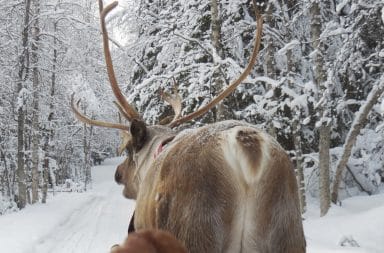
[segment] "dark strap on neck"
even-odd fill
[[[135,232],[134,221],[134,219],[135,211],[134,211],[130,220],[129,226],[128,229],[128,233]]]

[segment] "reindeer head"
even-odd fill
[[[118,166],[115,173],[115,181],[119,184],[124,185],[123,195],[127,198],[136,199],[137,193],[142,180],[144,177],[148,167],[152,165],[159,148],[167,144],[166,143],[174,138],[176,132],[169,128],[164,126],[147,126],[141,121],[133,120],[130,125],[130,132],[123,132],[124,135],[122,144],[120,148],[120,152],[126,150],[127,156],[123,163]]]
[[[124,162],[118,166],[115,175],[115,179],[117,183],[124,185],[124,196],[128,198],[136,198],[138,192],[142,181],[148,169],[153,164],[158,149],[174,138],[177,132],[173,129],[183,123],[198,117],[204,114],[235,90],[238,85],[248,76],[255,63],[260,46],[262,30],[262,16],[259,10],[260,6],[254,1],[255,10],[257,19],[257,28],[255,36],[255,43],[254,48],[247,66],[237,79],[235,80],[209,103],[198,110],[187,115],[181,117],[181,107],[182,101],[175,87],[173,94],[162,92],[162,98],[171,105],[175,113],[174,117],[170,122],[166,124],[167,120],[163,121],[159,124],[150,126],[146,124],[134,107],[128,102],[122,93],[117,83],[109,48],[109,44],[108,33],[106,28],[105,19],[108,13],[118,5],[116,1],[103,8],[102,0],[99,0],[100,19],[103,38],[103,46],[108,75],[111,87],[117,101],[116,104],[120,112],[130,123],[128,126],[121,123],[113,123],[90,119],[78,110],[78,105],[81,101],[74,102],[74,95],[72,95],[71,104],[71,108],[78,119],[86,124],[122,130],[123,142],[120,147],[120,151],[127,150],[127,156]]]

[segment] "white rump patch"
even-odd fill
[[[268,136],[261,131],[260,132],[256,129],[242,126],[238,126],[223,132],[222,148],[224,156],[229,165],[233,170],[234,174],[237,175],[241,182],[245,182],[250,185],[258,181],[266,167],[267,163],[269,159],[269,147]],[[243,151],[243,147],[239,145],[237,138],[239,130],[249,131],[250,130],[259,132],[258,133],[261,137],[263,146],[261,148],[261,152],[262,154],[260,163],[260,168],[253,168],[248,158]]]

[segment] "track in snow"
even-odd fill
[[[121,186],[117,186],[113,179],[113,174],[119,159],[108,160],[108,164],[94,167],[93,170],[93,188],[89,194],[91,194],[90,198],[81,206],[73,210],[72,214],[60,223],[60,225],[44,237],[37,241],[32,252],[41,253],[48,253],[52,252],[59,253],[66,253],[107,252],[111,246],[122,241],[126,233],[129,222],[129,219],[133,209],[133,202],[128,200],[124,199],[121,193],[122,189]]]

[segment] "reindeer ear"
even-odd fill
[[[144,145],[147,138],[147,129],[146,125],[143,121],[135,119],[131,120],[130,131],[132,138],[132,144],[134,148],[134,149],[137,153]]]

